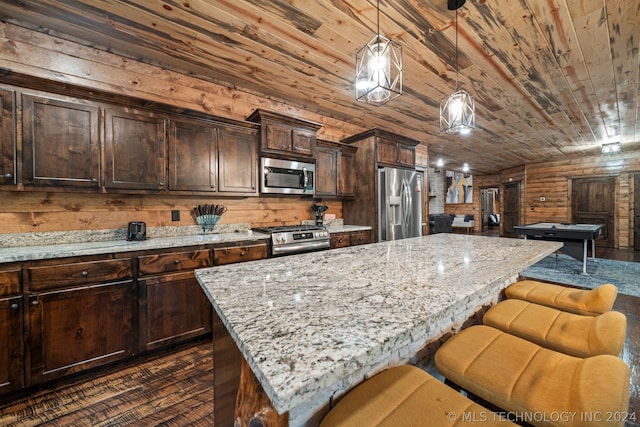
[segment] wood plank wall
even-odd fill
[[[238,120],[245,120],[257,107],[321,123],[319,138],[334,141],[367,130],[356,126],[308,111],[294,108],[276,100],[266,99],[153,66],[124,59],[120,57],[10,24],[0,22],[0,68],[38,77],[174,105],[180,107]],[[79,230],[122,228],[130,221],[146,221],[148,226],[183,225],[196,224],[190,210],[199,203],[224,203],[230,210],[222,217],[221,223],[249,222],[253,225],[299,224],[301,220],[314,219],[310,210],[312,199],[296,197],[270,197],[231,199],[153,195],[132,195],[1,191],[0,196],[0,233]],[[329,207],[328,213],[335,213],[337,218],[342,218],[342,203],[336,200],[324,200]],[[181,210],[181,221],[172,223],[170,210]]]
[[[563,222],[571,221],[571,181],[575,178],[602,176],[614,176],[616,181],[615,190],[615,239],[614,243],[615,247],[624,248],[633,247],[633,205],[632,178],[635,172],[640,171],[640,157],[638,152],[623,153],[614,155],[603,155],[584,157],[579,160],[550,162],[529,164],[519,174],[515,171],[501,171],[501,182],[506,183],[508,179],[521,180],[521,200],[522,224],[546,221]],[[545,201],[541,202],[539,197],[544,197]]]

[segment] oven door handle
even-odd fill
[[[311,242],[297,243],[282,245],[273,245],[272,250],[272,255],[278,255],[294,253],[298,253],[322,249],[326,249],[330,248],[330,240],[322,240]]]

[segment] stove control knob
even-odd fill
[[[285,243],[286,241],[286,236],[285,234],[281,234],[276,236],[276,241],[279,243]]]

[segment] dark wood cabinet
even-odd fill
[[[248,121],[260,123],[262,128],[261,135],[261,144],[260,151],[263,153],[271,153],[297,157],[312,157],[315,155],[317,134],[318,129],[322,126],[321,124],[288,116],[273,112],[257,109],[247,118]]]
[[[213,248],[214,260],[214,265],[223,265],[241,262],[263,259],[268,257],[268,247],[265,241],[259,242],[239,242],[233,245],[226,245]]]
[[[201,191],[212,192],[217,190],[217,182],[218,166],[216,148],[217,129],[213,126],[193,121],[172,121],[170,125],[169,138],[169,190]]]
[[[355,159],[356,147],[326,141],[318,140],[316,151],[316,197],[353,197],[355,188]]]
[[[105,259],[101,257],[81,258],[42,261],[26,267],[25,285],[28,303],[25,319],[27,332],[26,362],[26,374],[27,386],[133,356],[134,352],[133,298],[134,284],[131,258],[115,259]]]
[[[24,360],[23,337],[23,299],[21,293],[21,278],[20,269],[15,270],[0,271],[0,394],[20,388],[24,385]]]
[[[62,289],[38,293],[29,293],[27,314],[29,325],[27,384],[35,384],[100,365],[130,357],[134,352],[133,329],[133,280],[120,281],[83,287]]]
[[[153,190],[163,190],[166,186],[166,132],[167,120],[151,112],[141,111],[131,111],[127,109],[105,108],[105,188],[110,189]]]
[[[381,165],[395,167],[415,167],[415,145],[407,144],[390,137],[379,136],[377,140],[376,154],[377,162]]]
[[[345,232],[333,233],[330,234],[330,245],[331,249],[334,249],[344,247],[353,246],[371,243],[371,234],[370,230],[364,230],[360,231]]]
[[[258,130],[227,127],[218,128],[218,191],[227,195],[258,195]]]
[[[257,171],[258,139],[258,131],[254,128],[237,128],[222,124],[182,120],[184,121],[171,121],[169,137],[169,189],[179,191],[212,192],[224,193],[226,195],[258,195]]]
[[[15,98],[15,91],[6,89],[0,89],[0,184],[17,184],[16,169],[17,164],[16,153],[16,121]]]
[[[100,183],[99,107],[85,103],[73,102],[63,99],[51,98],[39,96],[22,95],[22,113],[23,181],[25,185],[98,188]]]
[[[210,249],[201,248],[157,253],[139,256],[138,261],[139,286],[138,303],[139,322],[138,341],[138,348],[140,352],[161,348],[204,335],[211,331],[211,305],[194,275],[194,269],[212,266]]]

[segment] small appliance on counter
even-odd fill
[[[321,226],[323,225],[323,216],[324,212],[328,210],[328,206],[324,205],[320,206],[320,205],[313,204],[310,209],[315,213],[315,217],[316,225]]]
[[[146,239],[146,226],[145,222],[129,222],[128,226],[127,241],[141,241]]]

